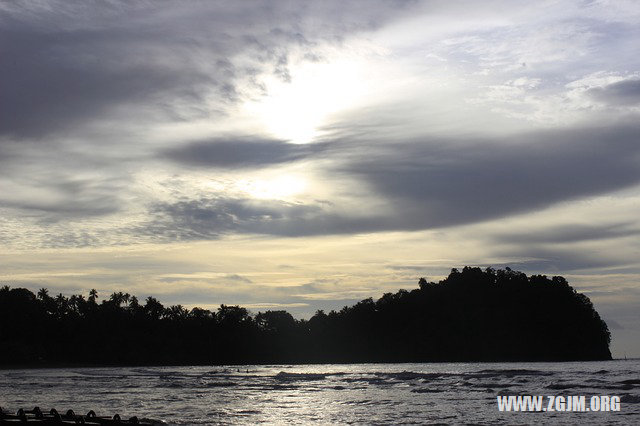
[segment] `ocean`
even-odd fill
[[[602,362],[532,363],[443,363],[211,366],[26,369],[0,370],[0,406],[7,412],[15,412],[18,408],[30,409],[37,405],[45,411],[55,407],[60,413],[72,408],[78,415],[93,410],[100,416],[111,416],[117,413],[126,418],[133,416],[161,421],[169,425],[200,424],[463,424],[536,424],[629,425],[640,424],[640,360],[617,360]],[[511,395],[544,395],[544,407],[554,397],[553,407],[562,408],[557,397],[584,396],[588,409],[592,396],[620,397],[619,411],[588,411],[505,412],[498,409],[497,397]]]

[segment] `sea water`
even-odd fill
[[[60,413],[72,408],[78,415],[93,410],[99,415],[111,416],[118,412],[124,419],[133,416],[163,421],[167,424],[426,424],[434,423],[449,424],[640,424],[640,360],[619,360],[603,362],[547,363],[452,363],[279,365],[93,368],[17,369],[0,371],[0,404],[6,412],[14,412],[19,408],[30,409],[37,405],[44,410],[56,408]],[[620,411],[591,411],[501,412],[498,407],[497,396],[540,395],[545,397],[545,408],[549,397],[585,396],[588,408],[591,396],[620,396]]]

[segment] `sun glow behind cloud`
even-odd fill
[[[353,58],[338,58],[327,63],[315,62],[303,62],[290,68],[291,81],[284,81],[272,75],[264,77],[263,82],[268,93],[262,98],[248,102],[244,106],[246,112],[256,117],[272,136],[298,144],[309,143],[322,135],[321,126],[326,125],[331,115],[353,106],[367,94],[367,82],[364,61]]]
[[[301,176],[290,174],[277,175],[277,176],[258,179],[243,179],[238,182],[238,186],[240,190],[247,194],[252,198],[259,199],[286,199],[294,196],[303,193],[307,187],[307,180]]]

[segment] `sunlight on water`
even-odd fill
[[[24,370],[4,370],[0,382],[0,406],[9,411],[36,406],[66,410],[71,408],[78,414],[92,409],[100,415],[120,414],[164,421],[169,424],[268,424],[299,423],[341,424],[453,423],[501,424],[522,423],[568,424],[634,424],[640,421],[640,361],[611,361],[586,363],[443,364],[390,364],[169,367],[91,368]],[[616,413],[502,413],[497,410],[496,395],[618,395],[622,397],[621,411]]]

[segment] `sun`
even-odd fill
[[[306,62],[291,68],[291,81],[287,82],[279,80],[273,76],[265,76],[264,81],[267,91],[267,95],[257,100],[249,102],[245,105],[247,112],[257,118],[272,136],[297,144],[310,143],[321,135],[321,128],[328,124],[330,116],[351,106],[366,93],[364,81],[361,77],[363,73],[362,63],[352,58],[343,58],[324,63]]]

